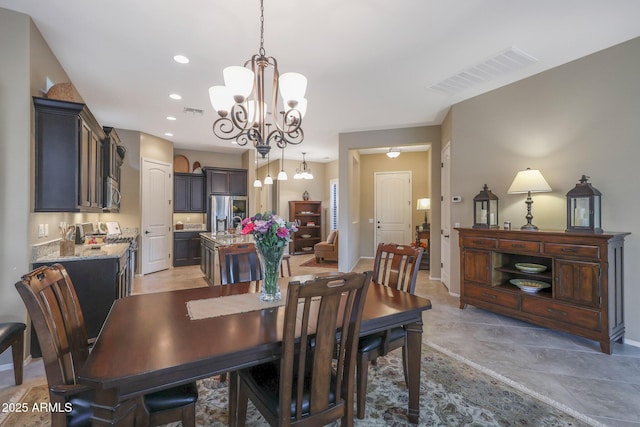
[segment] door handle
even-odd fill
[[[145,234],[150,234],[151,232],[147,230],[146,229]]]
[[[443,235],[443,237],[447,238],[451,237],[447,234]]]

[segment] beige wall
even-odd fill
[[[213,167],[236,168],[244,168],[242,158],[242,154],[238,154],[218,153],[206,151],[176,149],[174,149],[174,155],[184,155],[189,161],[190,168],[189,169],[190,173],[193,169],[193,163],[199,161],[202,167]]]
[[[424,211],[415,210],[417,198],[430,197],[430,166],[430,151],[423,151],[402,153],[397,159],[390,159],[384,154],[360,154],[360,192],[361,196],[359,221],[360,227],[360,248],[362,257],[373,257],[375,253],[375,224],[368,221],[375,218],[375,193],[374,188],[376,172],[389,172],[410,171],[412,178],[411,192],[412,196],[411,206],[412,218],[411,229],[424,222]],[[428,215],[431,223],[431,210]],[[401,243],[411,243],[409,242],[397,242]]]
[[[565,194],[575,186],[582,174],[590,175],[592,184],[603,193],[602,222],[606,230],[631,232],[625,243],[625,306],[626,338],[640,343],[640,311],[635,308],[635,303],[640,300],[640,264],[634,261],[640,258],[640,224],[637,219],[640,146],[637,139],[640,134],[640,86],[637,79],[640,66],[640,38],[639,38],[455,105],[452,109],[452,194],[463,195],[463,202],[452,205],[451,221],[467,226],[472,225],[472,199],[481,189],[481,184],[486,183],[499,198],[500,221],[510,220],[515,228],[525,223],[525,195],[508,195],[507,190],[517,172],[528,167],[540,170],[554,192],[533,195],[533,223],[542,228],[564,230],[566,226]],[[456,232],[452,240],[452,293],[459,290],[459,256]]]

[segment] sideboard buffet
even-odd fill
[[[620,341],[624,338],[623,293],[624,237],[630,233],[611,233],[593,234],[556,231],[532,231],[489,229],[457,228],[459,236],[461,274],[460,305],[461,310],[468,304],[535,324],[599,341],[603,353],[611,354],[611,342]],[[526,292],[511,283],[517,279],[543,282],[551,286],[536,292]],[[545,271],[534,273],[521,271],[515,264],[545,266]]]

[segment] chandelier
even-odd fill
[[[310,167],[309,168],[305,159],[305,154],[307,154],[303,152],[303,160],[300,166],[300,168],[296,169],[296,173],[295,173],[293,178],[296,179],[312,179],[314,178],[311,172],[311,168]]]
[[[304,138],[304,133],[301,127],[303,117],[306,111],[307,101],[304,97],[308,80],[301,74],[291,72],[279,75],[276,58],[265,55],[264,42],[264,4],[260,0],[260,44],[259,53],[254,55],[242,66],[231,66],[223,69],[224,86],[212,86],[209,90],[210,100],[219,117],[213,124],[213,133],[218,137],[225,140],[235,140],[241,147],[251,142],[264,159],[274,143],[279,148],[284,148],[289,144],[300,144]],[[270,110],[268,110],[265,94],[268,77],[272,77]],[[278,91],[282,100],[280,104]]]

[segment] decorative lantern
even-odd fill
[[[567,232],[602,233],[601,222],[601,193],[588,182],[589,176],[582,175],[579,183],[571,190],[566,194],[567,200]]]
[[[491,192],[486,184],[484,184],[483,189],[479,194],[474,197],[474,223],[473,228],[499,228],[498,221],[498,197]]]

